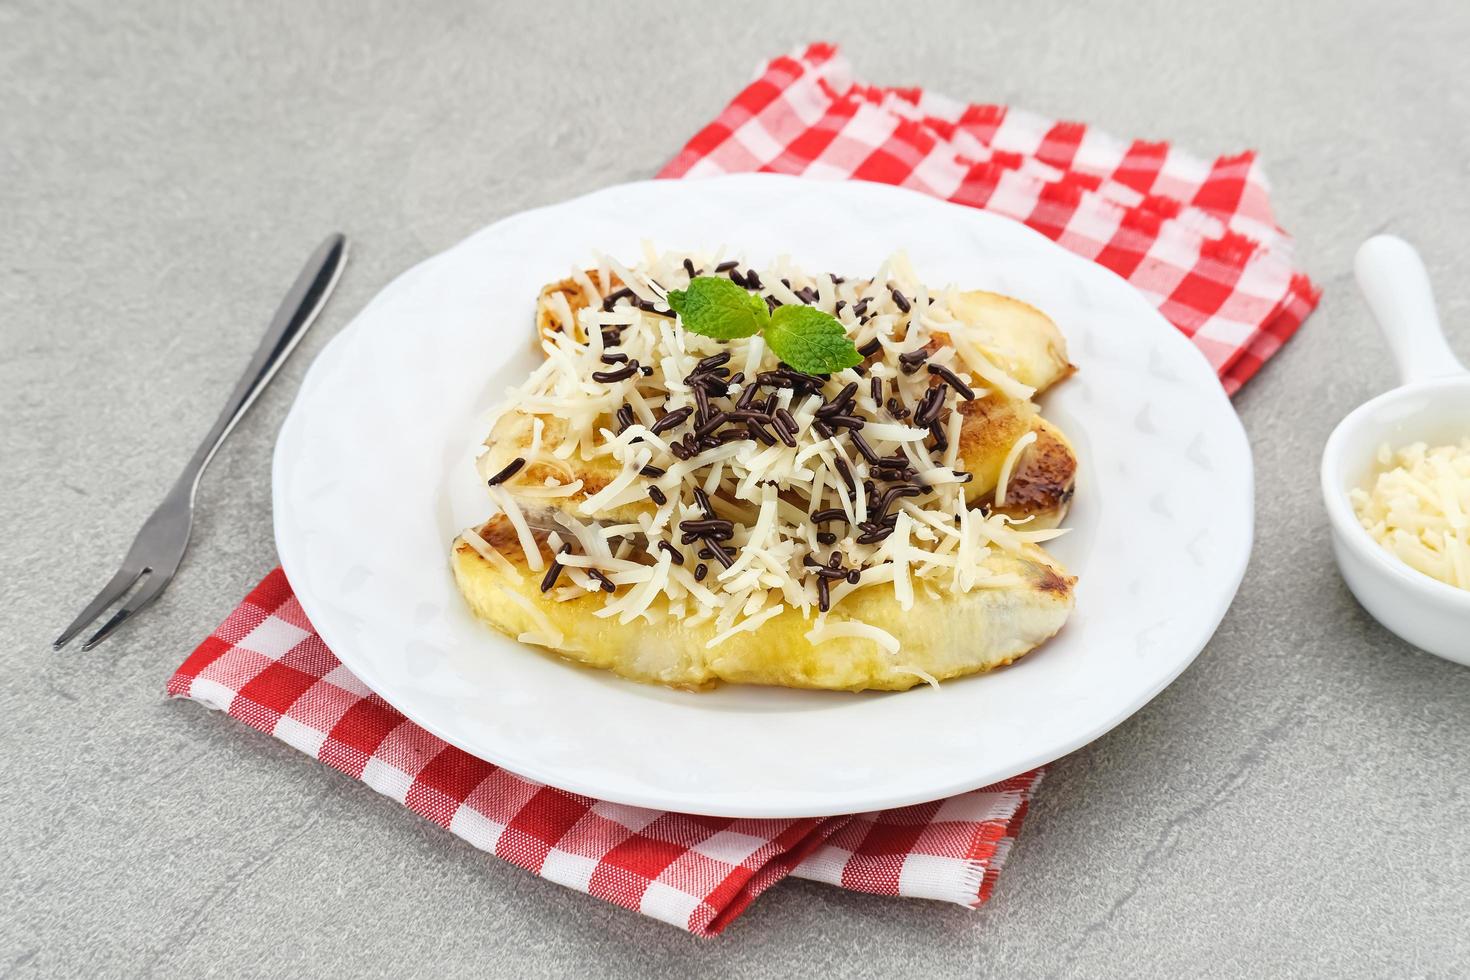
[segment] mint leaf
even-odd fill
[[[863,359],[839,322],[831,315],[811,306],[777,306],[765,331],[765,339],[772,352],[793,368],[806,373],[825,375],[858,365]]]
[[[693,333],[719,340],[731,340],[755,335],[768,322],[769,316],[765,301],[727,279],[719,277],[696,277],[686,290],[672,290],[667,295],[669,305],[680,317],[685,328]]]

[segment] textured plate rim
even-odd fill
[[[1191,665],[1215,633],[1239,591],[1253,548],[1255,518],[1253,458],[1244,426],[1203,353],[1157,313],[1156,308],[1127,281],[1101,266],[1066,250],[1034,230],[1003,216],[946,202],[892,185],[859,181],[829,181],[770,174],[740,174],[680,181],[649,180],[614,185],[561,201],[508,215],[401,273],[380,290],[344,328],[326,344],[307,371],[276,441],[272,473],[273,512],[278,512],[285,498],[284,483],[292,441],[303,422],[309,395],[333,359],[345,350],[368,313],[447,257],[505,226],[574,205],[644,187],[734,184],[752,181],[834,185],[846,188],[864,187],[880,195],[905,195],[931,205],[958,209],[974,220],[1006,223],[1011,232],[1028,237],[1062,264],[1089,270],[1082,275],[1111,280],[1113,288],[1125,288],[1150,310],[1167,344],[1213,379],[1213,390],[1206,396],[1223,407],[1224,430],[1238,452],[1245,492],[1242,514],[1245,524],[1228,571],[1218,577],[1223,586],[1211,608],[1196,615],[1190,639],[1170,661],[1169,668],[1127,700],[1119,700],[1106,719],[997,768],[977,762],[974,774],[903,791],[868,790],[861,798],[846,797],[834,803],[792,801],[748,804],[726,797],[722,803],[706,805],[695,799],[621,789],[614,783],[582,780],[513,752],[466,745],[440,720],[407,710],[393,701],[390,687],[370,660],[335,652],[351,646],[333,643],[336,628],[325,608],[307,588],[293,587],[304,611],[325,643],[358,679],[420,727],[446,742],[516,774],[562,789],[618,804],[717,816],[781,818],[819,816],[893,808],[941,799],[988,785],[1056,760],[1101,737],[1144,707]],[[273,521],[278,554],[289,581],[296,551],[280,519]]]

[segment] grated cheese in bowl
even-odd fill
[[[1378,462],[1383,468],[1367,489],[1354,488],[1349,496],[1359,521],[1379,545],[1411,567],[1439,581],[1470,591],[1470,438],[1457,445],[1430,447],[1419,441],[1394,453],[1386,444],[1379,449]]]
[[[1005,371],[1002,359],[963,335],[955,287],[930,291],[899,254],[865,280],[800,270],[785,257],[760,270],[720,254],[657,252],[646,244],[641,262],[631,266],[600,254],[590,271],[573,270],[581,309],[558,292],[545,303],[552,321],[539,341],[545,360],[497,411],[489,445],[518,432],[516,459],[480,457],[492,500],[515,528],[533,571],[547,570],[541,589],[552,602],[601,595],[597,615],[621,622],[670,616],[688,624],[715,623],[711,648],[792,608],[813,620],[810,642],[863,635],[896,654],[894,638],[876,626],[830,614],[858,589],[887,588],[906,612],[919,588],[933,594],[1011,587],[1016,579],[994,555],[1036,556],[1035,545],[1064,532],[1019,528],[1019,522],[966,503],[967,473],[956,467],[962,403],[995,391],[1025,399],[1034,391]],[[779,361],[760,335],[719,341],[684,330],[666,296],[701,275],[726,276],[771,305],[805,304],[835,316],[866,360],[830,375],[804,374]],[[534,544],[533,530],[546,534],[554,555],[548,567]],[[1007,475],[1030,440],[1021,440],[1006,459]]]

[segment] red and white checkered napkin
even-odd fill
[[[1034,772],[944,801],[854,816],[796,819],[734,819],[671,813],[601,802],[524,779],[453,747],[406,719],[345,669],[310,626],[282,571],[270,573],[184,663],[168,683],[168,692],[219,709],[365,783],[488,852],[544,877],[705,936],[716,935],[760,893],[789,874],[876,894],[929,898],[976,906],[988,897],[1040,773]]]
[[[404,718],[343,667],[314,632],[279,568],[262,582],[176,672],[167,691],[224,711],[362,781],[485,850],[551,880],[707,936],[717,934],[759,894],[789,874],[870,893],[938,899],[974,907],[988,898],[1041,771],[946,800],[890,811],[821,819],[758,820],[699,817],[599,802],[524,779],[450,746]],[[1053,122],[1003,107],[961,104],[915,89],[885,89],[856,84],[833,46],[817,45],[774,61],[660,175],[674,177],[757,169],[892,182],[1018,218],[1064,245],[1124,275],[1205,352],[1233,392],[1289,337],[1315,305],[1320,292],[1291,265],[1291,241],[1273,222],[1263,176],[1250,153],[1205,163],[1158,143],[1125,143],[1078,124]]]
[[[833,45],[817,44],[773,61],[659,175],[663,177],[703,176],[756,170],[891,183],[1011,217],[1125,277],[1203,350],[1232,395],[1294,333],[1319,300],[1320,290],[1293,265],[1292,240],[1274,223],[1266,180],[1252,151],[1207,162],[1162,143],[1124,141],[1080,123],[1054,121],[1005,106],[961,103],[917,88],[879,88],[854,81],[850,66]]]

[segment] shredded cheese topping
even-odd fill
[[[850,637],[871,639],[889,653],[898,653],[901,645],[893,635],[878,627],[856,620],[830,621],[820,623],[805,635],[808,641],[815,645],[835,639]]]
[[[523,632],[517,637],[519,641],[550,647],[560,647],[565,637],[551,622],[548,616],[530,600],[513,589],[503,585],[499,588],[508,598],[528,613],[537,630]]]
[[[1377,543],[1411,567],[1453,587],[1470,590],[1470,437],[1457,446],[1428,447],[1425,443],[1415,443],[1394,453],[1386,444],[1379,449],[1378,462],[1383,467],[1369,488],[1351,490],[1350,499],[1360,522]]]
[[[658,253],[648,246],[633,266],[599,254],[594,268],[572,270],[575,293],[554,290],[544,302],[560,329],[540,342],[545,360],[499,409],[480,466],[493,502],[514,528],[532,571],[549,570],[541,590],[554,602],[601,595],[596,615],[622,623],[673,617],[689,625],[713,623],[712,648],[791,609],[816,622],[806,636],[814,644],[844,636],[870,640],[891,657],[900,651],[893,634],[845,616],[841,603],[858,590],[890,589],[902,609],[911,610],[917,594],[1004,587],[1017,581],[992,559],[1000,553],[1034,556],[1032,546],[1062,532],[1019,530],[1010,519],[966,501],[970,475],[959,470],[960,400],[998,391],[1015,398],[1032,394],[965,335],[955,288],[925,288],[900,254],[866,280],[802,271],[784,258],[760,270],[698,253]],[[687,286],[692,274],[730,276],[771,303],[808,304],[836,316],[867,361],[829,376],[802,375],[779,362],[760,336],[721,342],[686,332],[667,304],[667,291]],[[1000,500],[1014,462],[1036,436],[1029,434],[1014,444],[1002,470]],[[549,568],[535,539],[546,538],[555,557]],[[555,632],[549,621],[537,619],[538,633]],[[489,545],[467,536],[477,553]]]
[[[507,575],[513,581],[519,583],[523,581],[523,577],[513,564],[485,541],[474,528],[468,528],[461,532],[462,539],[483,559]]]
[[[995,493],[995,502],[997,506],[1004,506],[1006,502],[1006,493],[1013,470],[1026,448],[1037,441],[1037,435],[1035,431],[1028,431],[1017,439],[1008,452],[1002,464]]]

